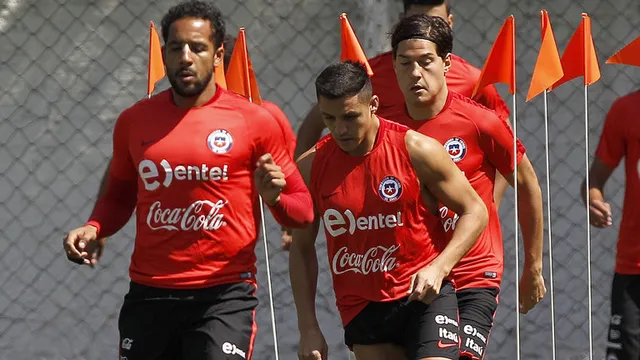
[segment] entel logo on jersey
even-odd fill
[[[444,145],[445,149],[448,153],[454,162],[458,162],[463,159],[466,154],[467,148],[465,142],[461,138],[455,137],[446,141]]]
[[[233,139],[231,135],[227,130],[221,129],[217,129],[208,135],[207,140],[207,145],[214,153],[219,154],[223,154],[228,152],[231,148],[233,144]]]
[[[399,180],[392,176],[386,176],[381,182],[379,186],[379,195],[384,201],[391,202],[398,200],[401,195],[402,191],[402,186]]]
[[[324,226],[331,236],[336,237],[348,232],[353,235],[357,229],[362,231],[375,230],[382,228],[394,228],[403,225],[401,213],[386,215],[380,214],[355,218],[354,214],[349,209],[345,210],[344,215],[334,209],[327,209],[323,215]],[[348,222],[348,228],[343,227],[342,225],[347,225],[347,221],[345,219],[345,215]]]
[[[165,172],[165,176],[161,183],[165,187],[169,187],[174,179],[180,181],[186,180],[209,181],[215,181],[228,180],[227,171],[228,173],[228,165],[223,165],[223,167],[213,167],[209,168],[207,164],[195,165],[180,165],[173,167],[165,158],[159,163]],[[138,171],[146,190],[151,191],[155,190],[160,186],[160,182],[156,180],[149,180],[159,176],[159,170],[157,165],[151,160],[143,159],[138,166]]]

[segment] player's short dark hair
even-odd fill
[[[328,99],[339,99],[345,97],[351,97],[357,95],[370,99],[372,95],[372,87],[370,78],[363,63],[351,61],[344,61],[329,65],[317,77],[315,83],[317,97],[324,97]]]
[[[447,14],[450,14],[451,11],[450,2],[449,0],[403,0],[404,10],[405,14],[409,10],[412,5],[440,6],[444,4],[446,7]]]
[[[442,18],[435,16],[431,16],[424,14],[415,14],[403,18],[396,24],[392,32],[391,39],[392,52],[394,57],[396,56],[399,43],[405,40],[414,39],[422,39],[432,41],[436,46],[436,51],[438,56],[444,59],[446,55],[452,52],[453,42],[453,33],[448,23]]]
[[[162,35],[165,43],[167,42],[170,27],[177,20],[185,18],[196,18],[210,21],[211,25],[212,36],[211,40],[213,41],[216,48],[218,48],[222,45],[225,34],[225,23],[222,15],[219,9],[210,1],[192,0],[186,0],[170,8],[161,20]]]
[[[231,59],[231,57],[236,41],[236,37],[235,37],[231,35],[226,35],[223,42],[224,48],[224,68],[225,74],[228,69],[229,64]]]

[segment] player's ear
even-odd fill
[[[449,14],[447,18],[447,21],[450,27],[453,29],[454,20],[454,16],[453,14]]]
[[[370,110],[372,114],[374,114],[376,113],[379,106],[379,97],[376,95],[372,95],[369,105]]]
[[[444,66],[444,70],[445,74],[450,70],[451,64],[451,53],[447,53],[445,57],[443,58]]]
[[[223,45],[222,45],[215,51],[214,56],[214,67],[219,67],[223,59],[225,50]]]

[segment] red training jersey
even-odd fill
[[[420,184],[411,163],[405,143],[407,127],[379,118],[380,126],[376,142],[372,150],[364,156],[352,156],[342,151],[330,134],[326,136],[317,143],[310,175],[310,189],[318,213],[322,216],[327,240],[328,258],[331,267],[337,306],[345,326],[371,301],[379,302],[395,300],[407,296],[411,276],[435,258],[438,253],[430,232],[438,229],[438,218],[427,211],[420,195]]]
[[[638,201],[640,197],[640,124],[636,121],[640,107],[640,90],[622,97],[616,100],[607,114],[596,155],[603,163],[612,168],[616,168],[623,157],[625,158],[625,195],[621,222],[617,245],[616,265],[615,272],[622,274],[640,274],[640,243],[637,236],[640,231],[640,205]]]
[[[258,193],[252,179],[258,158],[266,153],[270,153],[287,178],[298,170],[283,145],[282,131],[267,110],[219,87],[215,95],[206,105],[191,109],[177,107],[173,102],[171,89],[137,103],[122,113],[115,125],[113,158],[110,168],[110,180],[132,183],[137,192],[136,215],[136,234],[130,269],[131,280],[145,285],[166,288],[200,288],[241,281],[254,281],[256,272],[254,251],[257,235]],[[92,222],[107,224],[107,218],[97,219],[92,214]],[[93,213],[105,213],[100,202]]]
[[[286,147],[291,158],[293,159],[295,156],[296,140],[297,142],[296,136],[288,119],[283,111],[274,103],[268,101],[262,100],[262,106],[267,109],[277,122],[282,132],[284,139],[284,143]]]
[[[457,264],[452,273],[458,290],[469,288],[500,288],[503,270],[503,242],[498,213],[494,201],[494,190],[496,170],[504,174],[513,173],[514,167],[513,133],[507,124],[497,117],[495,113],[462,95],[449,90],[447,101],[441,112],[433,118],[423,121],[414,121],[405,111],[403,118],[394,120],[407,124],[421,133],[431,137],[442,143],[452,159],[465,175],[474,189],[486,205],[489,215],[488,225],[465,257]],[[450,237],[455,227],[458,215],[441,204],[439,210],[443,229]],[[525,152],[524,146],[517,141],[517,160],[519,164]]]
[[[374,73],[371,79],[374,94],[379,96],[380,102],[377,114],[385,118],[393,120],[398,117],[402,117],[405,111],[405,100],[398,84],[393,66],[393,57],[392,52],[385,52],[368,61]],[[448,89],[471,98],[475,86],[482,71],[460,57],[452,54],[450,70],[445,74],[446,82]],[[489,85],[478,92],[473,100],[496,112],[502,120],[507,121],[509,114],[509,109],[498,93],[494,85]]]

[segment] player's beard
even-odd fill
[[[214,74],[213,69],[207,73],[203,79],[197,79],[191,86],[187,87],[182,87],[177,79],[177,75],[168,76],[169,81],[171,85],[174,90],[179,96],[186,97],[194,97],[200,95],[212,80]]]

